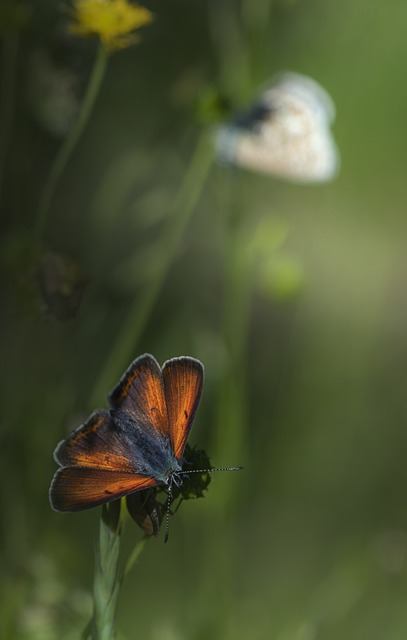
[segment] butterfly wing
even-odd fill
[[[95,411],[88,420],[57,446],[54,455],[55,460],[63,467],[72,467],[95,468],[110,471],[121,471],[132,472],[136,470],[127,455],[126,447],[120,437],[119,433],[115,430],[109,413],[105,411]]]
[[[93,507],[110,501],[139,490],[156,485],[157,481],[153,478],[122,471],[114,471],[106,469],[73,467],[58,469],[53,479],[50,490],[50,500],[52,508],[57,511],[77,511]]]
[[[50,490],[50,501],[53,508],[59,511],[75,511],[92,507],[158,483],[155,479],[139,473],[133,459],[129,455],[129,449],[119,430],[115,428],[110,415],[105,411],[99,411],[92,414],[86,423],[73,432],[70,436],[59,444],[54,453],[55,460],[63,467],[56,472]]]
[[[125,498],[128,511],[133,519],[143,531],[147,535],[158,535],[163,518],[166,510],[166,506],[162,504],[156,499],[156,495],[154,489],[138,493],[133,493]]]
[[[204,369],[201,362],[191,357],[172,358],[164,364],[162,372],[169,427],[169,435],[177,461],[181,459],[202,393],[204,376]]]
[[[121,410],[129,415],[141,425],[151,426],[166,438],[169,434],[167,408],[164,393],[163,378],[161,368],[153,356],[148,353],[136,359],[130,366],[109,396],[109,402],[112,408]]]
[[[288,73],[280,76],[273,83],[260,97],[254,107],[234,124],[221,128],[218,138],[218,154],[220,159],[245,168],[301,183],[326,181],[332,179],[338,170],[339,156],[330,131],[330,126],[335,114],[333,101],[321,86],[310,78],[298,74]]]
[[[74,511],[89,508],[159,483],[155,476],[164,475],[170,462],[164,440],[170,439],[176,460],[181,458],[201,395],[203,380],[203,365],[192,358],[176,358],[168,361],[162,370],[153,356],[147,354],[135,360],[108,397],[112,412],[100,411],[93,413],[89,420],[58,446],[55,452],[55,460],[63,467],[56,472],[50,490],[50,501],[54,509],[62,511]],[[150,457],[147,465],[145,455]]]

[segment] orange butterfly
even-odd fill
[[[54,456],[60,467],[55,473],[50,489],[50,504],[55,511],[76,511],[93,507],[159,484],[167,486],[170,504],[172,486],[181,486],[184,474],[192,473],[182,469],[183,454],[202,392],[204,376],[204,369],[201,362],[191,357],[170,358],[161,368],[153,355],[145,354],[136,359],[127,370],[108,398],[110,406],[109,411],[95,411],[87,421],[57,446]]]

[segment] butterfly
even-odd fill
[[[53,455],[60,467],[56,472],[51,484],[49,497],[52,508],[57,511],[78,511],[106,503],[141,490],[163,485],[168,491],[167,523],[166,538],[168,537],[168,518],[170,501],[173,489],[181,486],[185,474],[227,469],[183,470],[183,454],[202,393],[204,377],[204,367],[199,360],[187,356],[169,359],[162,368],[151,354],[144,354],[136,359],[129,367],[108,397],[110,409],[95,411],[86,422],[58,445]]]
[[[217,135],[217,156],[220,161],[258,172],[268,174],[299,183],[331,181],[339,169],[339,155],[329,128],[335,117],[334,103],[328,94],[319,84],[309,77],[293,73],[285,73],[274,79],[268,88],[264,90],[254,105],[233,122],[220,128]]]

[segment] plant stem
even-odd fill
[[[93,589],[93,599],[92,640],[114,640],[115,634],[117,600],[121,582],[121,577],[118,566],[122,526],[120,515],[120,500],[103,506],[100,523],[98,544],[96,550],[95,569]]]
[[[186,228],[187,224],[201,194],[213,160],[213,149],[204,132],[198,141],[187,172],[174,202],[171,208],[170,227],[164,230],[160,251],[157,251],[157,263],[153,281],[147,284],[140,297],[136,297],[129,310],[124,324],[101,373],[96,382],[90,401],[92,405],[98,403],[115,377],[119,375],[132,357],[165,281],[168,270],[178,250]]]
[[[125,566],[124,573],[124,577],[126,577],[132,569],[137,561],[142,552],[143,551],[148,538],[148,536],[144,536],[136,545],[133,550],[129,557]]]
[[[222,176],[230,181],[228,202],[221,204],[225,215],[223,233],[223,291],[221,325],[221,334],[228,358],[228,365],[220,384],[217,414],[218,427],[215,431],[214,451],[213,456],[217,464],[237,465],[244,464],[243,455],[246,450],[247,400],[246,360],[247,356],[246,350],[252,288],[253,268],[252,254],[246,249],[250,237],[252,220],[248,216],[241,187],[237,180],[238,176],[234,173]],[[231,502],[235,494],[236,480],[233,473],[222,481],[222,491],[217,491],[217,497],[213,497],[213,508],[223,510],[222,504]]]
[[[218,409],[218,423],[217,438],[215,451],[217,460],[226,460],[225,464],[240,465],[244,463],[242,457],[245,450],[247,417],[247,386],[246,373],[247,365],[246,358],[247,330],[250,312],[251,282],[252,271],[251,264],[247,264],[241,229],[231,230],[225,253],[224,276],[224,290],[222,328],[223,339],[229,359],[229,365],[221,384]],[[230,501],[231,495],[225,496],[227,488],[235,494],[236,478],[231,476],[226,479],[221,496],[222,501]]]
[[[122,502],[119,500],[103,506],[100,523],[98,544],[96,548],[94,581],[93,588],[93,615],[83,632],[80,640],[113,640],[116,636],[116,615],[118,595],[123,580],[133,568],[144,548],[147,540],[147,536],[143,537],[135,546],[126,563],[124,572],[119,570],[119,558],[120,546],[123,523],[120,512]]]
[[[35,255],[39,252],[43,243],[43,237],[52,199],[59,181],[80,138],[88,122],[101,86],[105,72],[107,59],[107,52],[103,45],[100,43],[85,95],[82,102],[77,119],[60,148],[55,158],[40,198],[33,234],[33,251]]]
[[[224,170],[222,178],[229,181],[229,197],[220,205],[224,218],[222,244],[224,251],[223,256],[223,292],[221,325],[220,334],[228,356],[227,366],[220,383],[217,405],[216,426],[213,431],[213,444],[210,456],[216,465],[247,465],[247,382],[246,378],[247,362],[246,351],[252,287],[253,263],[247,245],[250,235],[249,230],[252,222],[248,215],[236,173],[226,175]],[[213,606],[213,620],[225,620],[224,612],[231,610],[233,598],[234,571],[238,552],[236,548],[236,538],[233,532],[233,519],[239,498],[240,474],[225,474],[206,506],[211,509],[211,527],[215,533],[205,541],[206,560],[209,567],[216,567],[218,580],[214,586],[211,572],[203,581],[203,600],[216,602],[216,610]],[[227,631],[220,626],[219,638]]]

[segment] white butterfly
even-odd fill
[[[331,180],[339,169],[339,154],[330,131],[330,126],[335,117],[335,106],[329,95],[319,84],[309,77],[293,73],[286,73],[277,77],[263,93],[253,107],[234,122],[221,128],[217,136],[217,155],[219,160],[231,164],[296,182],[321,182]]]

